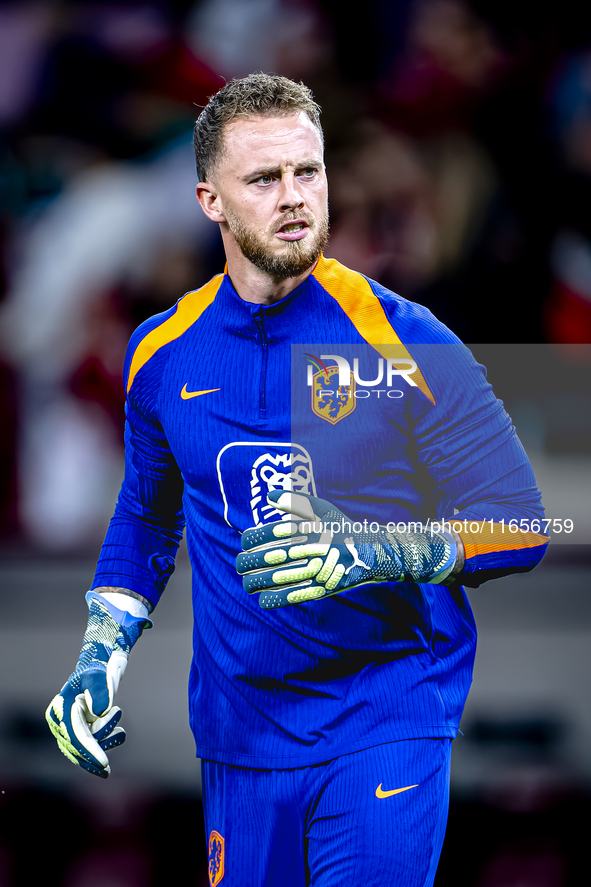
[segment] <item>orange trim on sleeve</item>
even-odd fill
[[[197,290],[190,292],[179,300],[176,312],[169,318],[146,335],[140,342],[132,358],[126,390],[129,391],[138,372],[154,355],[160,348],[182,335],[201,315],[214,300],[225,275],[216,276],[204,286]]]
[[[321,255],[312,275],[337,302],[361,335],[382,356],[387,359],[413,360],[412,356],[400,340],[387,317],[381,301],[373,292],[369,283],[360,273],[350,270],[333,259],[327,259]],[[418,366],[415,371],[409,375],[423,394],[435,405],[435,400]]]
[[[454,520],[445,521],[455,530],[458,524],[462,524],[462,529],[457,531],[464,545],[466,560],[482,555],[506,551],[514,551],[537,547],[544,545],[550,541],[549,537],[542,534],[520,530],[512,533],[507,524],[493,523],[492,531],[490,521],[456,521],[454,527]],[[478,523],[478,532],[474,533],[469,528]]]

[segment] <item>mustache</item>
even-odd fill
[[[290,211],[274,224],[271,230],[271,234],[276,234],[283,226],[291,222],[300,220],[306,222],[306,223],[310,229],[314,228],[316,224],[316,220],[314,216],[304,211],[298,213]]]

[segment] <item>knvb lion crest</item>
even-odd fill
[[[217,831],[212,830],[209,837],[208,846],[208,870],[210,887],[216,887],[222,880],[224,876],[225,849],[225,840]]]
[[[335,365],[321,369],[313,374],[312,395],[312,410],[316,415],[334,425],[351,414],[356,408],[355,390],[356,384],[352,374],[350,376],[350,385],[339,385],[339,367]]]
[[[272,441],[236,441],[226,444],[218,453],[216,467],[224,508],[224,518],[227,524],[241,532],[250,527],[286,519],[286,515],[267,500],[268,493],[277,489],[304,493],[315,496],[316,492],[311,455],[300,443]]]
[[[252,511],[254,525],[258,526],[264,523],[285,519],[286,515],[267,502],[268,492],[279,489],[315,495],[311,462],[307,453],[294,448],[291,452],[275,453],[265,452],[255,460],[251,470],[250,486],[251,490],[250,506]]]

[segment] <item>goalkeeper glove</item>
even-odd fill
[[[150,619],[135,616],[113,605],[112,601],[90,590],[85,597],[89,606],[89,618],[77,666],[58,695],[54,697],[46,711],[46,719],[60,749],[69,760],[101,778],[107,778],[110,772],[106,751],[125,742],[125,731],[117,725],[121,717],[121,710],[113,705],[114,697],[125,669],[129,652],[145,628],[153,627]]]
[[[243,575],[243,587],[249,593],[260,593],[259,601],[261,608],[275,608],[323,598],[362,585],[389,581],[440,584],[463,564],[463,550],[460,542],[448,532],[436,532],[427,526],[416,532],[389,532],[381,526],[378,532],[352,532],[352,522],[337,508],[326,500],[302,494],[275,490],[268,494],[268,501],[278,509],[291,515],[291,520],[281,521],[246,530],[242,535],[242,553],[238,555],[236,565],[238,572]]]

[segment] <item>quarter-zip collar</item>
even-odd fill
[[[287,360],[287,367],[291,358],[291,345],[306,336],[302,324],[309,315],[306,305],[318,299],[318,282],[310,275],[297,287],[280,300],[270,305],[247,302],[239,296],[227,272],[216,295],[215,307],[222,334],[250,342],[252,349],[252,385],[258,400],[258,418],[265,421],[269,416],[269,398],[274,379],[279,371],[278,366]]]
[[[288,318],[295,303],[307,299],[311,296],[314,285],[313,276],[309,275],[301,284],[279,301],[268,305],[249,302],[241,298],[234,287],[228,274],[226,273],[216,297],[222,311],[224,328],[237,335],[246,335],[249,329],[254,336],[257,329],[255,317],[262,318],[268,334],[272,333],[273,342],[285,338],[289,339],[290,325]]]

